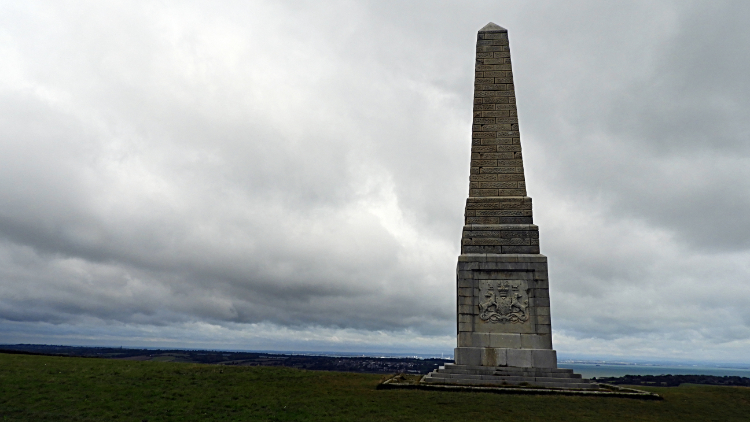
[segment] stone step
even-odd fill
[[[581,376],[577,374],[559,373],[535,372],[505,372],[485,371],[487,372],[461,370],[457,371],[447,370],[442,370],[438,373],[465,375],[497,376],[501,376],[505,377],[510,376],[533,377],[549,377],[565,379],[581,379]]]
[[[449,369],[457,369],[480,370],[507,371],[507,372],[532,371],[541,371],[559,373],[573,373],[573,369],[557,368],[544,368],[522,367],[514,367],[510,366],[506,367],[503,366],[499,367],[477,366],[460,365],[452,364],[446,364],[440,368]]]
[[[452,366],[445,366],[440,368],[438,372],[473,375],[517,376],[536,377],[552,377],[575,378],[581,378],[580,374],[574,374],[572,370],[566,369],[533,368],[477,367],[470,367],[454,365]]]
[[[540,377],[528,376],[515,376],[493,375],[481,375],[457,374],[434,371],[427,376],[436,379],[468,379],[491,380],[498,380],[511,382],[553,382],[576,383],[588,383],[589,381],[581,378],[555,377],[544,376]]]
[[[448,378],[435,378],[427,376],[423,378],[422,382],[430,384],[464,385],[481,386],[518,386],[523,385],[544,387],[551,388],[595,389],[599,387],[595,384],[587,382],[582,382],[548,381],[536,381],[532,379],[521,381],[511,381],[500,379],[489,380],[485,379]]]
[[[513,376],[505,377],[500,377],[489,375],[475,375],[453,374],[448,374],[432,373],[430,379],[442,379],[446,380],[457,379],[465,380],[463,379],[484,380],[497,380],[511,382],[534,382],[536,378],[532,377]],[[544,378],[545,382],[550,378]]]

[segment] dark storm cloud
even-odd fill
[[[558,351],[581,353],[682,356],[679,350],[700,345],[704,358],[736,360],[749,334],[747,241],[750,228],[747,163],[748,33],[741,20],[748,10],[743,4],[566,2],[562,3],[413,3],[226,2],[220,7],[206,3],[40,3],[2,4],[0,39],[0,284],[0,330],[19,341],[114,342],[247,348],[451,350],[454,325],[453,278],[467,184],[475,32],[490,19],[509,28],[529,187],[542,233],[542,251],[550,256],[555,339]]]

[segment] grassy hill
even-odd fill
[[[221,421],[261,420],[266,421],[506,421],[750,421],[750,388],[684,385],[672,388],[642,388],[662,394],[664,401],[643,401],[630,399],[563,396],[533,396],[400,390],[375,390],[376,386],[383,377],[379,375],[301,370],[277,367],[227,367],[210,365],[0,354],[0,421]]]

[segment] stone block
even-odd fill
[[[536,327],[536,332],[539,334],[551,334],[551,326],[549,325],[545,325],[537,324]]]
[[[545,325],[549,325],[551,324],[550,317],[549,315],[537,315],[536,318],[536,323],[539,324]]]
[[[539,245],[533,246],[504,246],[502,253],[509,253],[528,254],[532,254],[539,253]]]
[[[456,365],[481,366],[481,349],[477,348],[469,347],[459,347],[454,349],[454,358]]]
[[[518,262],[518,259],[516,255],[489,255],[485,256],[485,262],[500,262],[513,264]]]
[[[470,279],[458,279],[457,282],[457,286],[458,288],[473,287],[474,282]]]
[[[504,181],[500,182],[496,181],[485,181],[483,182],[475,181],[470,183],[470,188],[481,189],[496,189],[515,188],[518,182],[512,181]]]
[[[470,189],[470,195],[472,196],[485,197],[498,196],[498,190],[496,189]]]
[[[519,199],[514,200],[505,196],[505,198],[491,198],[487,201],[479,202],[471,202],[467,201],[466,210],[485,210],[490,212],[504,210],[524,210],[531,214],[532,205]],[[468,199],[476,200],[481,198],[475,198],[471,197]]]
[[[477,46],[476,48],[476,52],[488,52],[503,51],[503,50],[502,46]]]
[[[501,96],[497,95],[499,96],[489,97],[485,97],[481,98],[482,102],[485,103],[505,104],[509,104],[510,103],[510,99],[515,97],[507,96]]]
[[[470,314],[460,313],[458,315],[458,322],[461,323],[471,323],[473,322],[472,317],[473,319],[473,315]]]
[[[514,160],[515,152],[492,152],[490,153],[480,153],[480,159],[493,160]],[[516,159],[514,162],[519,163]]]
[[[521,134],[517,131],[498,131],[498,137],[510,137],[518,139],[520,135]]]
[[[507,46],[508,44],[507,39],[484,39],[480,38],[477,42],[477,45],[487,46],[490,45],[498,45]]]
[[[490,253],[502,253],[502,246],[488,246],[484,245],[480,246],[470,245],[462,245],[461,249],[463,253],[475,253],[479,252]]]
[[[502,189],[498,190],[498,195],[501,196],[525,196],[526,194],[526,190],[524,189]]]
[[[511,239],[516,238],[533,240],[533,233],[537,232],[525,231],[519,231],[487,230],[478,230],[476,231],[463,231],[463,238],[478,238],[482,237]]]
[[[537,307],[536,309],[535,307],[536,315],[538,316],[542,316],[544,315],[549,316],[550,314],[550,308],[548,307]]]
[[[498,166],[498,160],[496,159],[475,159],[471,160],[471,166],[474,167],[494,167]]]
[[[492,138],[498,138],[495,131],[479,132],[474,131],[473,133],[472,131],[472,137],[473,139]],[[508,137],[512,138],[512,135]]]
[[[529,231],[538,232],[538,226],[531,224],[517,224],[495,225],[486,225],[474,224],[472,225],[465,225],[463,228],[464,231]],[[499,199],[504,203],[510,203],[523,204],[523,198],[516,199],[510,198]],[[472,199],[475,203],[486,202],[484,199]]]
[[[467,224],[498,224],[499,222],[499,218],[497,217],[468,217],[465,219]]]
[[[486,100],[486,98],[503,97],[510,97],[515,95],[515,91],[501,90],[480,90],[474,92],[474,98],[482,98],[483,103],[490,102]],[[503,130],[514,130],[509,128],[507,129],[500,129]],[[485,61],[489,61],[486,58]]]
[[[525,254],[521,256],[519,256],[519,262],[536,263],[542,263],[546,264],[547,262],[547,258],[545,255],[539,254]],[[546,267],[541,267],[544,268]]]
[[[496,146],[484,146],[478,145],[480,146],[473,146],[472,149],[472,154],[477,153],[481,154],[484,153],[494,153],[496,152],[498,147]]]
[[[458,305],[473,305],[473,297],[458,297]]]
[[[543,297],[549,298],[549,293],[548,289],[533,289],[529,292],[533,297],[540,298],[545,298]]]
[[[496,137],[489,137],[487,138],[478,139],[481,145],[512,145],[515,143],[512,138]]]
[[[479,263],[476,261],[463,261],[459,260],[457,267],[458,272],[459,271],[468,271],[476,269],[480,268],[479,267]]]
[[[474,211],[476,212],[476,217],[498,217],[502,216],[507,217],[517,217],[532,216],[533,214],[532,210],[528,209],[502,209],[490,210],[482,209],[478,209]],[[511,253],[536,253],[534,252],[523,252],[520,251],[516,252],[508,252]]]
[[[474,273],[470,270],[462,270],[464,271],[459,270],[456,275],[460,278],[464,279],[468,279],[472,278]]]
[[[535,334],[520,334],[520,348],[529,349],[552,349],[551,336],[547,334],[543,335]]]
[[[458,257],[458,261],[461,262],[485,262],[486,260],[486,255],[484,254],[463,254]]]
[[[479,72],[496,71],[510,71],[511,69],[511,65],[489,65],[479,64],[475,66],[475,71]],[[499,50],[494,50],[497,51],[501,51]]]
[[[532,351],[528,349],[507,349],[507,366],[518,367],[532,367]]]
[[[484,71],[486,72],[482,72],[482,77],[487,77],[506,78],[512,78],[512,71]]]
[[[473,297],[474,293],[474,289],[472,288],[458,288],[458,296]]]
[[[550,307],[549,298],[529,298],[530,306],[535,307]]]
[[[494,124],[474,125],[472,130],[479,132],[484,132],[488,131],[492,132],[503,131],[507,131],[512,130],[512,124],[504,123],[500,124]]]
[[[531,216],[527,217],[498,217],[498,224],[529,224],[533,223],[533,218],[534,217]]]
[[[472,347],[489,347],[489,334],[487,333],[481,333],[473,332],[471,336]]]
[[[494,78],[496,84],[512,84],[513,82],[513,78],[510,78],[503,76],[501,77]],[[498,59],[508,57],[510,57],[510,52],[504,51],[494,51],[496,52],[492,53],[493,57]],[[481,78],[484,79],[490,79],[490,77],[485,77],[487,78]]]
[[[510,111],[508,110],[498,110],[494,111],[482,111],[478,112],[480,113],[479,117],[490,118],[509,118],[510,116]]]
[[[508,40],[508,37],[507,30],[499,30],[495,32],[479,32],[479,37],[482,39],[506,40]]]
[[[479,171],[480,175],[482,173],[523,173],[523,167],[481,167]]]
[[[486,238],[482,237],[484,238],[466,239],[467,238],[462,239],[462,245],[470,246],[484,246],[507,245],[523,245],[529,243],[530,239],[518,239],[496,238]]]
[[[509,181],[513,180],[518,181],[524,181],[524,176],[521,172],[521,174],[497,174],[496,176],[498,181]],[[502,147],[503,146],[498,146],[498,148]]]
[[[476,91],[503,91],[508,90],[507,84],[503,83],[494,83],[494,80],[488,83],[478,83],[475,79],[475,87],[474,85]],[[496,59],[494,58],[485,58],[481,60],[484,64],[502,64],[504,60],[503,58]]]
[[[457,342],[459,347],[466,347],[471,346],[471,334],[473,333],[467,332],[462,332],[464,333],[459,333],[457,337]]]
[[[521,348],[521,336],[524,334],[510,333],[489,333],[488,336],[489,343],[488,347],[501,348]]]
[[[463,314],[472,315],[477,313],[477,307],[471,304],[460,304],[462,305],[458,305],[458,312],[459,314]],[[462,321],[465,322],[467,321]]]
[[[538,368],[557,368],[557,362],[556,351],[552,350],[532,350],[532,366]]]
[[[507,363],[507,349],[499,348],[483,348],[481,351],[481,365],[490,367],[505,366]]]
[[[473,331],[473,324],[471,323],[463,323],[459,322],[458,324],[458,328],[459,332],[466,331]]]
[[[549,288],[549,284],[547,279],[546,278],[541,278],[537,272],[535,272],[535,279],[536,287],[541,288]]]

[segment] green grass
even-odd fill
[[[315,420],[348,421],[678,421],[750,421],[750,389],[736,387],[685,386],[674,388],[643,388],[663,395],[664,401],[644,401],[631,399],[564,396],[535,396],[402,390],[375,390],[376,386],[383,377],[379,375],[310,371],[272,367],[231,367],[163,362],[145,362],[0,354],[0,421],[205,421],[308,421]]]

